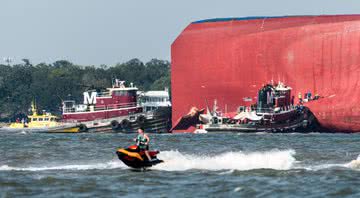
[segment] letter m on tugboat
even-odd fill
[[[97,92],[90,92],[91,95],[89,95],[89,92],[84,92],[83,94],[84,100],[84,104],[91,105],[97,104],[96,103]]]

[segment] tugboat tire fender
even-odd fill
[[[79,127],[79,131],[82,132],[87,132],[88,129],[86,125],[84,124],[80,124]]]
[[[143,125],[144,124],[146,120],[145,116],[141,115],[137,117],[137,122],[139,125]]]
[[[124,129],[128,129],[130,126],[130,121],[126,119],[125,119],[121,121],[121,127]]]
[[[111,122],[111,127],[114,131],[115,130],[119,128],[119,124],[118,121],[114,120]]]

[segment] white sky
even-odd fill
[[[119,62],[124,62],[136,57],[145,62],[153,58],[170,60],[170,45],[186,26],[193,21],[211,18],[242,17],[249,16],[308,15],[333,14],[360,14],[360,0],[302,0],[298,1],[286,0],[219,0],[215,1],[209,0],[180,0],[176,1],[168,0],[89,0],[0,0],[0,63],[4,63],[3,57],[12,57],[15,62],[20,62],[22,58],[28,58],[35,64],[42,62],[51,63],[57,60],[65,59],[77,64],[86,65],[98,65],[102,64],[113,65]]]

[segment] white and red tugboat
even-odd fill
[[[92,91],[83,93],[84,99],[83,104],[76,104],[74,100],[67,100],[63,102],[63,113],[62,118],[64,122],[68,122],[77,123],[81,132],[92,131],[112,131],[131,132],[140,125],[149,130],[146,132],[167,132],[167,128],[161,128],[158,122],[156,127],[151,125],[151,121],[155,119],[152,112],[146,112],[140,104],[137,94],[138,88],[131,83],[129,87],[125,86],[125,81],[121,81],[117,79],[113,83],[112,87],[103,92]]]
[[[306,132],[313,131],[317,126],[317,121],[311,112],[305,107],[302,104],[294,105],[294,96],[291,96],[291,88],[280,82],[277,84],[268,84],[264,86],[259,90],[257,98],[257,103],[249,106],[240,106],[237,112],[223,113],[219,111],[215,100],[213,109],[211,112],[208,107],[205,114],[204,109],[200,110],[193,110],[187,115],[182,117],[174,127],[172,130],[185,130],[191,126],[196,126],[197,130],[195,132],[199,133],[208,132],[281,132]]]

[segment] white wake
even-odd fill
[[[165,162],[152,167],[152,169],[170,171],[183,171],[191,169],[214,170],[241,170],[262,169],[266,169],[287,170],[291,168],[295,161],[294,154],[295,156],[295,151],[291,150],[283,150],[285,151],[273,150],[275,151],[257,152],[246,153],[240,152],[228,152],[216,155],[205,155],[183,154],[177,151],[167,151],[161,152],[158,156],[158,158],[164,160]]]
[[[344,165],[346,166],[346,167],[354,169],[359,169],[360,171],[360,155],[359,155],[356,160],[352,160],[352,161]]]
[[[346,168],[360,170],[360,155],[359,155],[356,160],[353,160],[347,163],[333,163],[325,164],[315,165],[300,167],[298,168],[301,168],[312,171],[316,171],[325,169],[338,168]]]
[[[70,165],[50,166],[44,166],[36,167],[32,166],[26,167],[16,167],[5,165],[0,166],[0,171],[38,171],[57,170],[80,170],[99,169],[109,169],[124,168],[125,166],[122,162],[113,160],[105,163],[84,164],[76,165]]]
[[[185,154],[178,151],[163,151],[158,156],[159,159],[164,160],[164,162],[152,167],[153,170],[170,171],[185,171],[193,169],[196,170],[207,170],[212,171],[227,170],[231,171],[236,170],[241,170],[241,171],[257,169],[267,169],[282,170],[297,169],[297,168],[316,171],[317,170],[326,169],[336,167],[343,167],[353,169],[360,170],[360,154],[356,159],[344,164],[324,164],[312,166],[299,166],[295,158],[295,150],[271,150],[273,151],[255,152],[229,152],[218,154],[203,155],[191,154]],[[118,159],[114,159],[107,162],[91,163],[81,163],[53,166],[37,166],[19,167],[4,165],[0,166],[0,171],[36,171],[59,170],[71,170],[112,169],[130,169]]]

